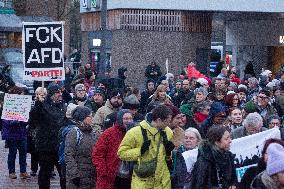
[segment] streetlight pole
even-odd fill
[[[106,41],[107,23],[107,0],[102,0],[101,9],[101,14],[100,12],[101,20],[101,38],[100,55],[99,72],[99,77],[103,78],[102,77],[104,76],[106,68]]]

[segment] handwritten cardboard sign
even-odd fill
[[[4,103],[3,108],[2,115],[1,119],[10,120],[15,120],[20,121],[27,122],[29,118],[29,113],[31,109],[32,97],[31,95],[25,95],[7,94],[6,92],[4,99]]]

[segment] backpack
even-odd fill
[[[60,131],[59,140],[60,138],[59,143],[60,141],[59,146],[58,155],[59,159],[59,163],[60,165],[64,165],[65,163],[65,157],[64,153],[65,149],[65,139],[67,135],[73,128],[75,129],[77,133],[76,138],[76,146],[78,146],[79,145],[82,138],[82,133],[78,127],[74,125],[67,125],[69,126],[65,127],[61,130]]]

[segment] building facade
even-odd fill
[[[171,0],[139,0],[135,1],[129,0],[107,0],[107,27],[108,31],[107,40],[107,51],[110,57],[111,66],[113,70],[117,70],[120,66],[125,66],[129,68],[129,77],[128,82],[132,84],[137,84],[144,83],[144,68],[154,60],[161,68],[165,74],[166,68],[165,63],[167,58],[169,61],[169,71],[175,74],[179,74],[184,66],[193,61],[197,63],[197,68],[204,73],[208,73],[210,61],[210,54],[211,42],[217,38],[224,47],[224,51],[230,51],[232,54],[232,64],[238,68],[242,77],[246,64],[250,61],[257,64],[255,68],[256,73],[260,73],[262,67],[277,70],[282,63],[279,57],[282,53],[281,48],[272,48],[283,46],[279,42],[282,27],[275,28],[276,25],[281,24],[282,20],[281,13],[284,12],[284,1],[278,0],[273,0],[264,2],[259,0],[252,0],[248,1],[238,0],[203,0],[199,1],[189,0],[181,0],[177,1]],[[82,22],[81,27],[83,35],[83,61],[96,63],[100,48],[92,43],[93,39],[100,39],[100,1],[92,0],[81,0],[80,10],[82,17]],[[278,39],[272,43],[265,42],[265,40],[272,40]],[[217,29],[213,26],[219,25]],[[273,67],[269,65],[273,62]],[[246,56],[249,56],[245,62]]]

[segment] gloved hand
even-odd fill
[[[152,141],[148,140],[144,142],[141,148],[141,155],[143,155],[148,149],[149,151],[149,147],[151,142]]]
[[[166,151],[166,155],[169,156],[170,156],[172,151],[175,147],[175,146],[172,142],[167,139],[167,136],[165,131],[163,130],[161,131],[160,132],[161,136],[163,140],[163,144],[164,146]]]
[[[72,182],[76,187],[80,187],[80,177],[77,177],[72,179]]]

